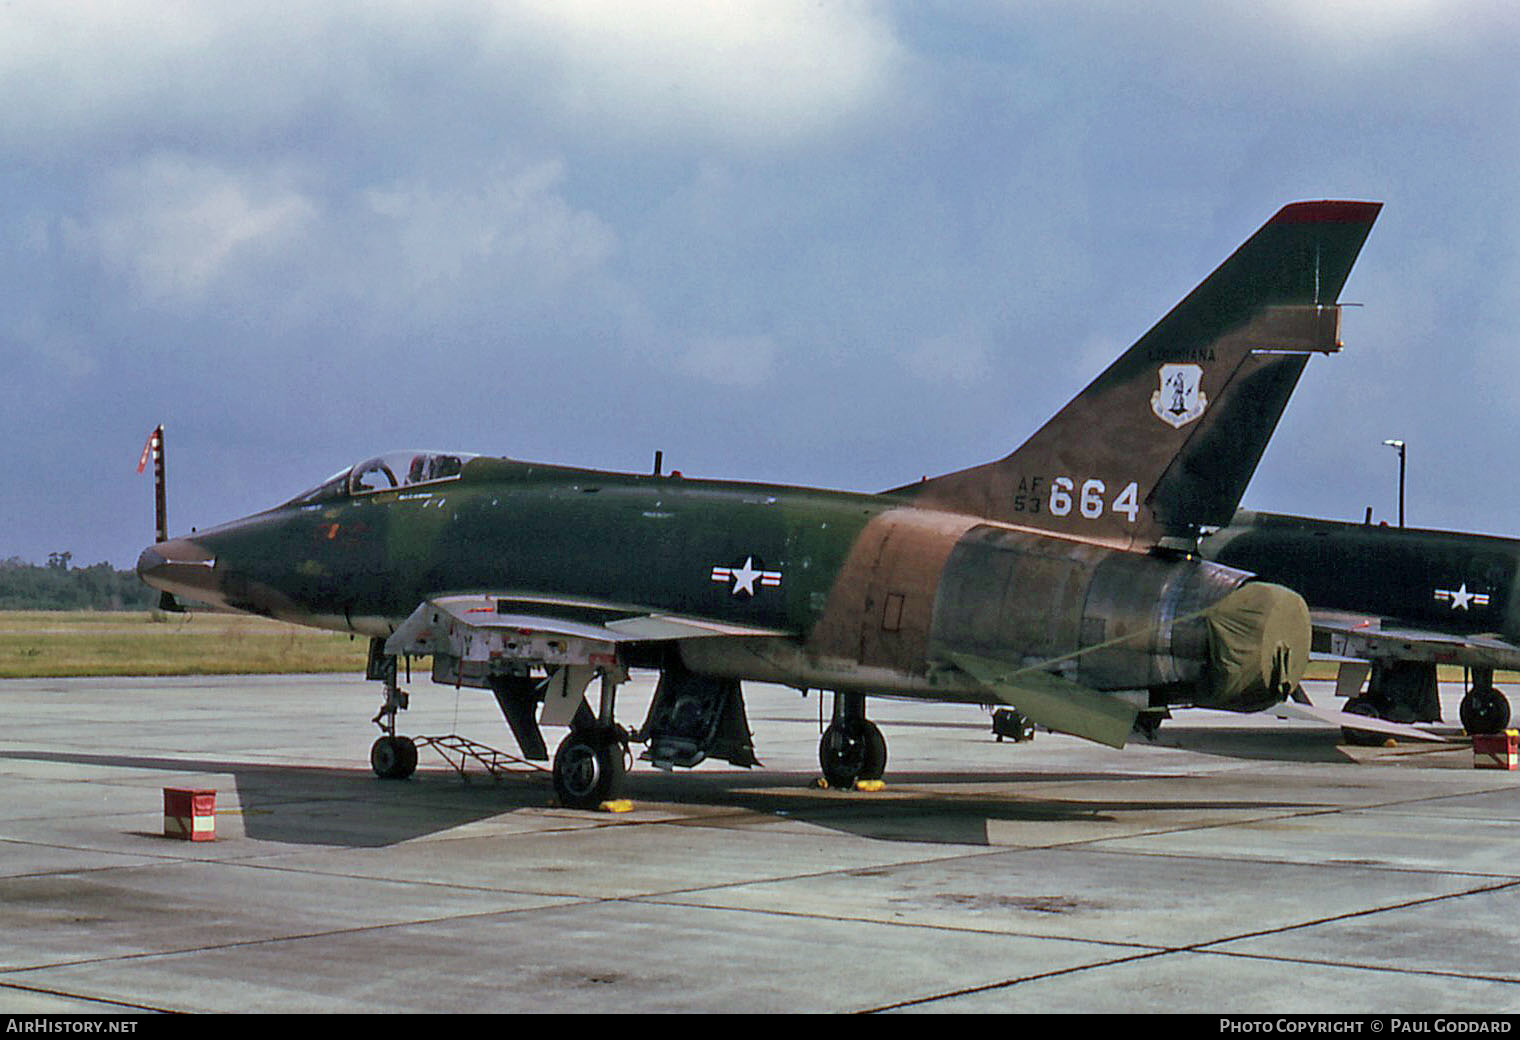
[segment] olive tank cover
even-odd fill
[[[1258,711],[1282,700],[1301,681],[1308,662],[1311,628],[1307,607],[1301,597],[1281,586],[1264,582],[1252,582],[1238,588],[1205,612],[1209,628],[1211,685],[1217,707],[1240,711]]]

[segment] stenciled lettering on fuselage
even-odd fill
[[[1163,364],[1158,371],[1160,387],[1151,397],[1151,409],[1156,416],[1174,428],[1180,428],[1198,419],[1207,408],[1208,399],[1201,389],[1202,369],[1201,365],[1186,363]]]
[[[749,598],[755,596],[758,588],[780,587],[782,575],[780,570],[766,570],[763,561],[751,555],[745,557],[742,563],[736,563],[730,566],[714,566],[711,570],[711,582],[725,584],[732,582],[731,591],[733,595]]]
[[[1434,591],[1434,599],[1439,602],[1449,603],[1453,610],[1468,610],[1473,607],[1487,607],[1490,603],[1490,595],[1486,593],[1469,592],[1464,581],[1457,590],[1437,588]]]

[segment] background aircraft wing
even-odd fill
[[[1520,669],[1520,646],[1493,634],[1456,634],[1410,626],[1374,615],[1312,609],[1310,613],[1313,630],[1312,650],[1317,655],[1360,660],[1389,659],[1504,669]]]

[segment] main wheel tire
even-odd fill
[[[830,724],[824,732],[819,745],[819,761],[825,779],[830,788],[851,789],[859,780],[876,780],[883,776],[887,762],[886,742],[878,727],[867,719]]]
[[[1349,746],[1372,747],[1381,746],[1388,737],[1373,731],[1355,729],[1350,727],[1342,727],[1343,741]],[[1374,718],[1379,718],[1375,705],[1367,698],[1357,697],[1347,701],[1343,713]]]
[[[1502,732],[1509,723],[1511,716],[1511,707],[1506,697],[1495,688],[1473,688],[1464,697],[1459,706],[1460,721],[1467,733],[1483,735]]]
[[[563,806],[580,809],[593,809],[614,797],[620,788],[626,772],[623,743],[610,733],[601,731],[572,731],[558,746],[553,763],[553,782],[557,797]]]
[[[372,768],[380,779],[407,779],[414,773],[418,759],[416,744],[408,737],[382,736],[376,740],[372,746],[370,757]]]

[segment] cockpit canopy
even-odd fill
[[[459,478],[466,462],[478,456],[474,454],[418,451],[397,451],[370,459],[335,474],[316,487],[292,499],[287,505],[304,506],[352,496],[368,494],[419,485],[439,483]]]

